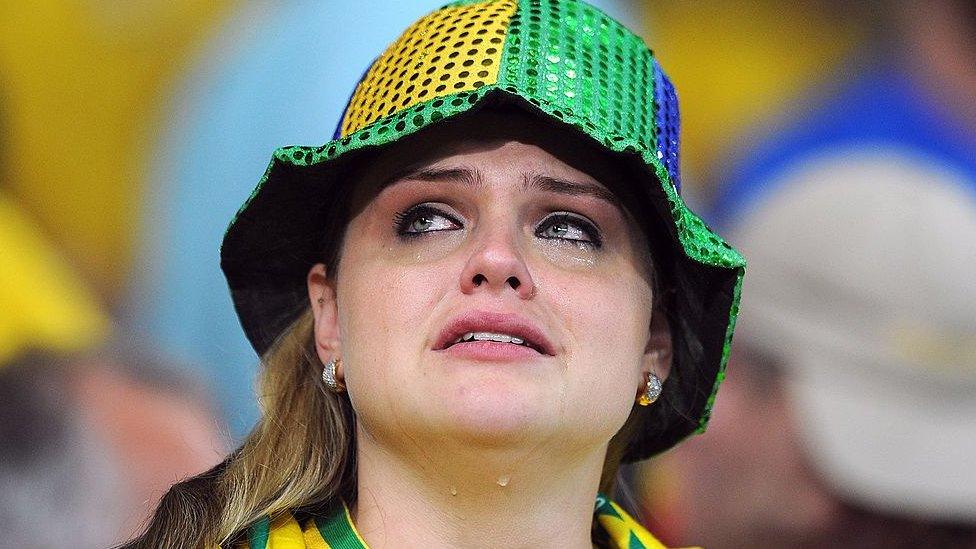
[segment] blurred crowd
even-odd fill
[[[976,238],[976,2],[962,0],[783,3],[770,0],[683,2],[591,1],[646,36],[679,89],[683,118],[683,185],[690,203],[749,260],[731,359],[708,432],[630,471],[642,516],[668,543],[710,547],[976,547]],[[258,418],[252,385],[258,361],[243,337],[218,266],[218,244],[235,208],[249,195],[277,145],[325,143],[362,68],[408,22],[443,3],[433,0],[326,1],[241,2],[53,0],[45,3],[0,3],[0,548],[107,547],[134,534],[169,484],[215,465]]]

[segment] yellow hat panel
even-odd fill
[[[386,116],[434,98],[477,89],[497,82],[506,30],[516,11],[517,0],[494,0],[443,9],[426,16],[415,23],[377,59],[357,89],[351,100],[342,125],[342,137],[347,136]]]

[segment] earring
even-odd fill
[[[662,392],[662,380],[652,372],[648,372],[645,391],[640,396],[638,402],[641,406],[647,406],[655,402],[660,396]]]
[[[337,380],[336,375],[337,366],[341,363],[341,359],[337,357],[331,360],[324,368],[322,374],[322,378],[327,387],[334,393],[340,393],[344,391],[345,387],[343,383]]]

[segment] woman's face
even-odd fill
[[[450,129],[404,142],[372,162],[358,180],[355,213],[347,227],[337,274],[318,264],[309,274],[309,293],[315,310],[317,350],[324,363],[339,355],[342,375],[362,430],[374,440],[402,448],[456,442],[470,447],[581,451],[603,447],[625,422],[649,370],[666,377],[667,332],[652,326],[651,262],[645,237],[606,185],[591,174],[620,178],[606,157],[550,139],[529,138],[542,133],[522,116],[482,115]],[[505,130],[512,127],[526,128],[521,134]]]

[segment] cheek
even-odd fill
[[[548,277],[543,281],[552,302],[564,324],[571,333],[572,339],[579,343],[577,351],[595,352],[621,357],[627,356],[637,361],[641,356],[648,338],[652,305],[651,287],[636,273],[623,269],[608,269],[585,274],[575,273],[557,273]]]
[[[568,367],[581,373],[573,378],[590,397],[594,406],[601,406],[608,402],[620,402],[623,421],[629,411],[640,380],[641,362],[649,335],[652,298],[650,287],[638,273],[618,268],[613,272],[551,276],[544,283],[554,311],[566,331]]]
[[[396,379],[416,374],[415,368],[421,355],[430,343],[427,338],[430,313],[444,292],[446,277],[426,270],[418,273],[419,268],[390,262],[379,253],[367,251],[351,251],[343,257],[343,269],[355,275],[340,278],[337,289],[339,321],[344,360],[347,367],[347,382],[353,393],[357,384],[368,384],[371,391],[387,391]],[[353,242],[349,250],[356,250]]]

